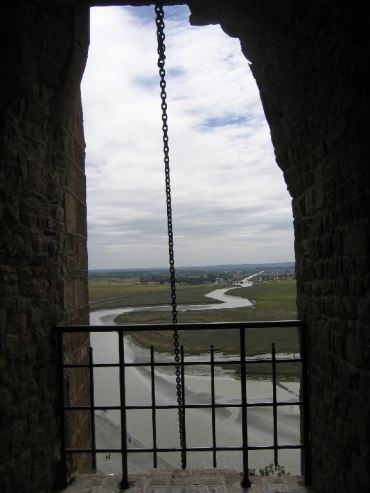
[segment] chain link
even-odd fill
[[[183,404],[181,374],[180,359],[180,347],[178,330],[176,326],[178,321],[177,316],[176,283],[175,272],[173,230],[172,219],[172,208],[170,178],[169,142],[168,133],[168,126],[167,103],[165,62],[166,58],[165,52],[164,15],[163,7],[160,3],[156,3],[155,8],[157,32],[157,38],[158,66],[160,79],[162,119],[163,150],[165,174],[167,221],[169,252],[169,264],[172,313],[174,354],[177,398],[179,426],[180,446],[184,452],[185,446],[185,425]],[[183,451],[181,455],[182,468],[185,468],[185,455]]]

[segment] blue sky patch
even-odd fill
[[[209,118],[203,121],[199,127],[199,128],[204,130],[221,127],[233,125],[240,125],[248,123],[251,119],[246,116],[242,115],[225,115],[227,116]]]
[[[178,68],[170,68],[166,70],[168,78],[175,78],[185,74],[186,73],[185,70]]]
[[[155,14],[154,11],[154,6],[142,6],[138,7],[132,6],[126,6],[125,11],[129,12],[133,16],[139,20],[141,24],[146,25],[144,24],[154,23]],[[165,20],[172,21],[184,21],[188,23],[189,16],[190,14],[188,6],[172,6],[170,7],[164,7]]]
[[[144,88],[151,89],[154,87],[159,87],[159,79],[156,75],[155,77],[138,77],[134,79],[133,80],[133,84]]]

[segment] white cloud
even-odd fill
[[[186,20],[186,7],[176,7],[166,23],[167,82],[176,261],[178,265],[283,261],[294,259],[291,206],[281,172],[275,163],[268,126],[265,122],[257,89],[246,60],[241,53],[238,40],[227,37],[218,26],[191,27]],[[88,63],[82,86],[87,153],[89,256],[91,268],[166,266],[167,258],[165,204],[160,110],[155,25],[150,19],[150,8],[91,8],[91,44]]]

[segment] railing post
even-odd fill
[[[243,478],[240,485],[244,488],[248,488],[251,486],[251,482],[249,478],[249,463],[248,436],[248,428],[247,405],[246,378],[246,363],[245,340],[245,328],[240,327],[239,331],[240,337],[240,366],[241,388],[241,398],[242,426],[243,462]]]
[[[96,471],[96,445],[95,424],[95,412],[94,405],[95,407],[94,390],[94,378],[93,355],[93,350],[90,346],[89,353],[89,375],[90,397],[90,418],[91,436],[91,440],[92,468]]]
[[[121,481],[119,485],[121,489],[128,489],[129,487],[128,475],[127,456],[127,435],[126,412],[126,400],[125,377],[125,367],[124,344],[124,335],[122,329],[119,329],[118,333],[119,339],[119,371],[120,393],[120,404],[121,426],[121,448],[122,470],[122,477]]]
[[[277,423],[277,394],[276,387],[277,383],[276,372],[276,354],[275,345],[276,344],[272,343],[272,374],[273,396],[273,429],[274,451],[274,462],[275,468],[278,464],[278,444]]]
[[[217,445],[216,438],[216,431],[215,408],[215,385],[214,378],[215,380],[214,361],[214,347],[212,344],[210,348],[211,366],[211,391],[212,413],[212,437],[213,459],[213,467],[216,468],[217,466],[217,462],[216,449]]]
[[[63,348],[63,331],[58,329],[57,336],[58,366],[59,388],[59,405],[60,427],[60,478],[58,478],[58,484],[61,488],[65,488],[68,485],[67,476],[66,443],[65,430],[65,411],[64,388],[64,371]]]
[[[309,437],[310,439],[309,424],[310,423],[309,416],[309,406],[307,374],[307,335],[306,324],[300,326],[300,341],[301,349],[302,371],[302,379],[303,421],[303,441],[304,447],[303,449],[304,453],[303,457],[304,475],[305,484],[310,487],[311,483],[311,467],[310,444]]]
[[[156,417],[156,406],[155,383],[155,369],[154,354],[154,350],[153,346],[150,347],[151,363],[151,395],[152,415],[152,419],[153,441],[153,450],[154,448],[153,457],[153,467],[157,469],[157,440]]]
[[[182,438],[183,438],[181,446],[182,450],[181,454],[182,460],[181,459],[182,465],[182,469],[186,469],[187,465],[186,439],[186,423],[185,410],[186,412],[185,403],[185,377],[184,354],[184,349],[182,344],[180,349],[181,365],[181,389],[182,397],[181,395],[182,404],[181,402],[182,408],[182,417],[180,425],[182,428]]]

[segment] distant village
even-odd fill
[[[261,272],[257,274],[259,275],[254,275],[250,280],[251,283],[254,283],[266,281],[274,281],[291,280],[295,280],[295,272],[277,271],[272,272]],[[226,278],[220,277],[215,279],[215,284],[224,284],[230,281]],[[235,285],[240,285],[240,280],[234,281],[231,283]]]

